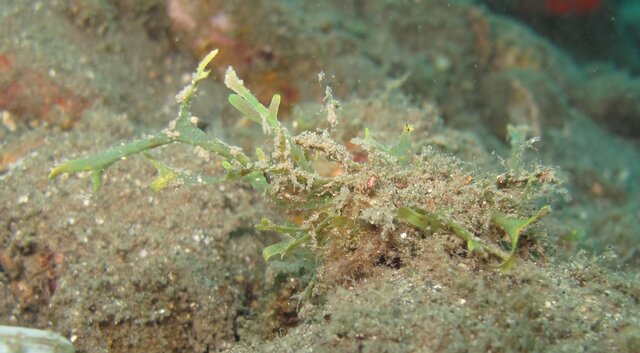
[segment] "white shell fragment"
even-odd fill
[[[49,331],[20,327],[4,326],[0,326],[0,353],[71,353],[75,352],[73,345],[64,337],[56,333]]]

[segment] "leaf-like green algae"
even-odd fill
[[[467,242],[467,249],[471,252],[485,249],[499,256],[501,256],[499,251],[481,245],[480,240],[471,232],[462,226],[452,221],[447,221],[436,215],[417,208],[402,207],[398,209],[398,217],[405,220],[414,226],[424,231],[434,231],[442,229],[448,229],[452,231],[461,238]]]
[[[538,220],[543,217],[551,211],[551,207],[548,205],[543,207],[534,215],[528,218],[515,218],[501,212],[494,212],[492,219],[494,223],[506,232],[511,242],[511,249],[508,256],[499,266],[502,270],[507,270],[511,268],[515,262],[516,256],[517,245],[521,232],[527,227]]]
[[[515,262],[517,246],[520,235],[523,230],[530,225],[546,215],[550,210],[550,206],[543,206],[537,213],[530,217],[522,219],[509,216],[501,212],[494,212],[492,218],[493,223],[505,231],[509,237],[511,244],[511,248],[508,254],[494,246],[484,243],[470,231],[462,226],[453,221],[443,219],[438,215],[413,207],[402,207],[398,209],[398,218],[405,220],[414,226],[424,231],[432,232],[437,230],[448,229],[467,242],[467,248],[469,252],[478,251],[485,251],[500,258],[503,261],[496,267],[505,271],[509,270]]]
[[[200,82],[210,74],[206,67],[218,52],[213,50],[200,63],[189,84],[175,97],[181,105],[178,118],[169,124],[168,128],[151,137],[120,145],[93,156],[68,161],[54,168],[48,177],[54,178],[60,174],[91,170],[94,191],[100,187],[104,171],[112,164],[128,156],[142,152],[158,171],[158,175],[150,186],[155,191],[171,186],[206,183],[211,184],[231,180],[243,180],[272,199],[275,205],[285,210],[293,210],[305,216],[305,228],[277,225],[265,219],[255,227],[259,230],[275,231],[289,237],[265,248],[262,255],[266,261],[277,255],[283,257],[290,251],[312,240],[315,248],[326,246],[334,233],[349,239],[359,239],[362,233],[374,229],[357,216],[361,210],[339,211],[346,204],[339,200],[340,195],[359,190],[360,172],[373,173],[364,166],[354,162],[344,147],[328,136],[311,132],[304,132],[293,138],[277,118],[281,97],[275,94],[267,108],[244,86],[232,67],[227,70],[224,83],[235,93],[229,95],[229,103],[249,119],[261,125],[265,134],[272,136],[273,151],[270,155],[256,147],[254,159],[246,155],[238,148],[206,134],[196,126],[196,120],[191,116],[190,104]],[[525,219],[515,218],[500,212],[492,212],[492,222],[508,234],[511,244],[510,253],[486,242],[457,222],[415,207],[400,207],[395,215],[423,231],[448,230],[465,240],[469,252],[487,252],[501,259],[499,268],[506,270],[513,266],[518,240],[523,229],[546,214],[550,207],[545,206],[533,216]],[[204,175],[167,166],[149,154],[148,150],[174,143],[182,143],[209,151],[223,158],[221,163],[225,173],[224,177]],[[351,140],[366,150],[376,150],[376,158],[384,159],[385,169],[390,165],[406,172],[415,156],[411,152],[411,125],[406,125],[397,144],[387,145],[377,142],[366,128],[364,138]],[[344,177],[329,178],[318,175],[304,153],[315,151],[325,154],[327,158],[340,164],[348,173]],[[330,129],[334,130],[336,118]],[[373,196],[370,191],[366,197]]]
[[[67,161],[53,168],[48,177],[52,179],[64,173],[75,173],[83,171],[91,171],[94,192],[100,188],[104,171],[114,163],[128,156],[136,154],[169,144],[178,142],[200,147],[230,159],[236,159],[242,163],[247,163],[250,159],[241,153],[234,152],[230,146],[219,140],[208,136],[193,124],[191,120],[190,105],[191,100],[196,91],[200,81],[208,77],[210,71],[205,68],[216,55],[218,51],[214,50],[207,55],[200,63],[196,71],[193,75],[191,83],[182,90],[176,97],[181,106],[178,119],[170,124],[170,128],[150,137],[123,144],[92,156]]]

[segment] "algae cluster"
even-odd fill
[[[371,267],[378,265],[398,266],[411,263],[406,244],[400,245],[409,232],[411,239],[425,236],[455,234],[466,242],[466,248],[454,251],[494,256],[501,260],[500,269],[509,270],[515,261],[518,241],[524,229],[548,213],[550,206],[544,206],[537,212],[532,209],[539,198],[550,191],[546,184],[556,183],[551,169],[541,168],[534,173],[527,173],[522,155],[525,144],[522,129],[511,128],[513,150],[508,172],[495,179],[467,171],[457,159],[445,156],[428,148],[417,151],[411,150],[412,125],[406,125],[395,145],[385,145],[375,140],[367,129],[363,139],[353,138],[352,142],[366,158],[358,163],[353,154],[331,137],[331,130],[335,130],[339,120],[338,105],[327,88],[325,108],[330,129],[303,132],[294,137],[278,119],[280,95],[274,95],[268,108],[261,104],[238,77],[230,66],[226,73],[225,85],[234,92],[227,100],[245,117],[262,126],[264,134],[273,140],[273,149],[268,153],[257,147],[253,158],[246,155],[241,148],[205,134],[197,126],[198,119],[191,114],[191,102],[201,81],[207,78],[210,72],[206,68],[219,51],[213,50],[201,61],[189,84],[175,97],[181,106],[178,118],[170,123],[168,128],[148,138],[120,145],[94,156],[64,162],[51,171],[49,179],[64,173],[91,172],[95,192],[99,190],[105,170],[114,163],[128,156],[143,152],[160,174],[150,185],[155,192],[166,187],[243,180],[262,192],[286,214],[301,220],[294,226],[279,226],[264,218],[258,229],[283,233],[289,238],[263,249],[263,256],[266,261],[277,254],[283,257],[300,246],[308,244],[311,251],[324,266],[341,270],[323,281],[336,282],[366,277]],[[223,158],[224,178],[169,167],[150,155],[147,151],[172,143],[187,144]],[[321,176],[313,167],[313,161],[319,157],[339,168],[335,176]],[[407,229],[406,222],[416,227],[425,234]],[[538,247],[536,256],[541,257],[543,251]],[[330,273],[321,269],[321,278]]]
[[[578,63],[529,28],[467,0],[377,1],[299,1],[147,0],[143,2],[70,0],[62,2],[14,1],[0,8],[0,72],[9,72],[0,79],[0,199],[0,293],[0,324],[52,329],[70,339],[79,352],[281,352],[286,351],[587,352],[639,350],[638,201],[639,156],[635,123],[638,78],[607,63]],[[181,119],[158,132],[183,104],[190,88],[176,101],[174,94],[191,83],[193,66],[213,48],[221,49],[210,67],[212,79],[198,81],[198,89]],[[102,155],[93,167],[100,192],[90,191],[91,171],[49,182],[44,176],[64,159]],[[60,126],[32,112],[47,106],[71,124]],[[87,108],[68,119],[64,103],[86,98]],[[143,141],[108,153],[110,144],[138,138]],[[37,81],[38,90],[19,90]]]

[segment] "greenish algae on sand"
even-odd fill
[[[508,176],[509,168],[493,171],[486,164],[500,165],[490,151],[508,157],[504,118],[521,125],[539,107],[536,157],[559,167],[573,198],[562,197],[549,216],[525,231],[518,241],[517,265],[507,272],[491,270],[502,261],[497,257],[468,256],[466,241],[445,228],[433,236],[399,220],[402,226],[388,232],[392,244],[362,240],[348,251],[337,252],[317,270],[307,245],[264,262],[259,252],[282,237],[254,231],[254,223],[280,231],[304,229],[297,214],[279,216],[268,200],[265,207],[247,183],[218,184],[153,193],[141,186],[154,170],[146,163],[181,165],[222,178],[219,158],[205,164],[202,153],[184,145],[154,150],[150,160],[135,157],[109,168],[102,191],[91,196],[85,178],[61,178],[61,183],[47,184],[43,177],[57,158],[94,152],[110,141],[130,138],[166,120],[166,98],[179,89],[181,73],[193,66],[191,51],[176,56],[173,36],[169,48],[131,24],[141,17],[161,30],[165,1],[144,1],[156,7],[133,18],[114,12],[109,33],[99,32],[100,20],[86,10],[126,3],[121,1],[38,2],[42,8],[71,9],[49,13],[32,9],[31,2],[12,2],[25,8],[0,24],[24,49],[21,58],[37,56],[44,73],[53,68],[70,87],[90,88],[104,96],[104,105],[90,111],[71,132],[40,128],[1,136],[17,143],[29,142],[30,137],[43,138],[44,146],[27,155],[2,175],[2,228],[3,254],[25,267],[2,267],[0,285],[7,298],[1,298],[4,322],[52,329],[77,338],[75,345],[83,351],[216,351],[226,349],[255,352],[316,351],[414,352],[419,351],[638,351],[638,266],[618,268],[618,264],[637,264],[637,191],[634,147],[606,132],[603,127],[633,116],[632,104],[618,104],[638,82],[612,68],[579,67],[526,28],[490,14],[472,1],[423,0],[419,2],[329,1],[319,4],[333,12],[316,12],[318,2],[230,2],[200,1],[219,11],[223,9],[245,32],[246,48],[269,48],[280,68],[287,68],[283,81],[305,88],[320,69],[341,79],[332,85],[340,99],[338,139],[353,154],[349,140],[369,126],[371,136],[389,146],[395,145],[407,120],[416,126],[409,138],[414,151],[421,151],[426,141],[436,149],[456,153],[467,162],[458,165],[480,180],[502,174],[500,186],[520,187],[525,180]],[[49,303],[43,295],[35,306],[13,289],[28,283],[36,294],[50,274],[33,265],[39,254],[65,254],[55,271],[58,286]],[[217,121],[236,117],[223,110],[222,88],[211,81],[202,85],[197,102],[212,109],[192,109],[217,135]],[[306,112],[287,117],[288,100],[284,94],[279,116],[293,134],[318,127],[317,102]],[[273,92],[283,92],[239,64],[236,70],[266,106]],[[361,191],[374,184],[376,192],[358,200],[388,200],[385,175],[363,175],[356,188]],[[288,300],[310,282],[309,272],[318,272],[312,306]],[[403,86],[388,95],[383,90],[385,80],[411,72]],[[308,155],[314,168],[341,171],[339,165]],[[363,203],[347,207],[368,209],[368,219],[392,216]],[[36,31],[22,35],[24,19],[30,20],[45,39],[38,45]],[[431,162],[443,171],[447,156],[437,152]],[[575,254],[574,246],[585,246],[604,255]],[[505,233],[496,244],[506,253],[510,250],[509,237]],[[440,114],[445,124],[439,128],[423,121]],[[254,130],[234,131],[233,144],[244,145],[237,135],[250,135]],[[528,212],[514,213],[526,218],[548,203],[546,199]],[[256,18],[277,19],[252,29]],[[266,56],[253,67],[270,69]],[[73,21],[73,36],[59,31]],[[618,259],[605,247],[618,243]],[[319,66],[291,65],[313,59]],[[298,102],[316,101],[306,91]],[[160,73],[160,79],[148,78],[149,69]],[[581,233],[579,241],[560,241]],[[573,77],[577,69],[589,77]],[[4,40],[2,54],[11,53]],[[65,48],[52,53],[42,48]],[[194,35],[208,35],[202,27]],[[618,86],[621,77],[631,82]],[[498,137],[487,134],[487,125]],[[362,45],[354,52],[354,40]]]
[[[414,226],[426,234],[453,234],[465,240],[468,256],[477,253],[499,259],[498,267],[506,271],[514,265],[518,241],[523,230],[549,212],[549,206],[534,210],[546,184],[556,183],[551,169],[539,167],[535,172],[526,172],[521,155],[524,144],[520,129],[511,129],[513,147],[512,168],[495,183],[492,179],[471,175],[455,160],[428,149],[412,152],[410,138],[413,127],[407,124],[396,145],[387,146],[375,140],[367,129],[364,139],[355,138],[352,142],[367,154],[367,160],[359,164],[347,149],[332,138],[331,133],[338,123],[337,104],[328,87],[325,99],[329,130],[305,131],[294,137],[277,119],[280,95],[274,95],[268,108],[262,105],[244,85],[231,67],[226,72],[225,83],[234,93],[229,96],[229,102],[246,117],[262,126],[264,134],[274,139],[273,149],[269,155],[258,147],[253,158],[245,154],[241,148],[207,135],[197,127],[197,120],[190,112],[191,103],[200,82],[209,76],[206,67],[219,51],[213,50],[201,61],[189,84],[175,97],[181,106],[178,118],[170,123],[168,128],[150,137],[118,146],[96,155],[68,161],[52,169],[49,179],[64,173],[91,171],[94,191],[98,191],[105,169],[125,157],[143,152],[160,173],[150,186],[157,191],[166,187],[238,180],[246,181],[286,212],[301,219],[300,225],[278,226],[265,218],[257,229],[280,232],[288,238],[262,250],[265,261],[276,255],[282,256],[307,243],[312,254],[327,266],[336,266],[342,256],[374,244],[377,248],[373,254],[362,254],[360,263],[356,266],[341,266],[341,277],[324,280],[340,281],[348,277],[362,277],[378,261],[394,261],[391,252],[399,251],[397,242],[401,234],[415,233],[406,223]],[[181,143],[211,152],[223,158],[224,178],[203,175],[166,166],[146,151],[172,143]],[[312,159],[321,157],[340,168],[339,176],[321,176],[314,168]],[[509,242],[500,243],[505,233]]]

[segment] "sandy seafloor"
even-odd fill
[[[640,81],[633,68],[575,58],[515,20],[495,14],[472,1],[257,1],[117,0],[65,1],[1,0],[0,13],[0,324],[53,330],[70,339],[80,352],[640,352],[640,206]],[[228,104],[222,78],[227,65],[233,65],[254,93],[265,101],[275,92],[283,94],[282,119],[287,124],[312,129],[319,125],[324,85],[329,84],[340,103],[340,139],[345,142],[369,129],[390,143],[406,123],[415,125],[414,142],[459,157],[478,173],[501,174],[510,152],[504,136],[507,123],[530,126],[531,136],[540,136],[526,158],[554,167],[564,190],[548,198],[554,210],[536,227],[544,250],[536,256],[521,256],[510,272],[500,272],[466,257],[460,241],[425,237],[410,262],[376,266],[361,278],[332,279],[317,287],[314,299],[300,303],[290,296],[300,292],[317,266],[296,258],[264,262],[261,249],[281,238],[254,229],[263,216],[282,221],[290,218],[248,185],[233,183],[152,191],[147,186],[156,172],[141,155],[112,165],[99,192],[93,194],[88,173],[48,180],[47,174],[56,163],[98,152],[114,144],[157,131],[175,116],[178,106],[174,97],[187,82],[200,57],[213,48],[220,48],[209,79],[202,86],[193,109],[205,131],[251,151],[262,140],[260,129],[245,126]],[[219,157],[199,155],[188,147],[172,146],[153,153],[167,163],[214,174],[221,173]]]

